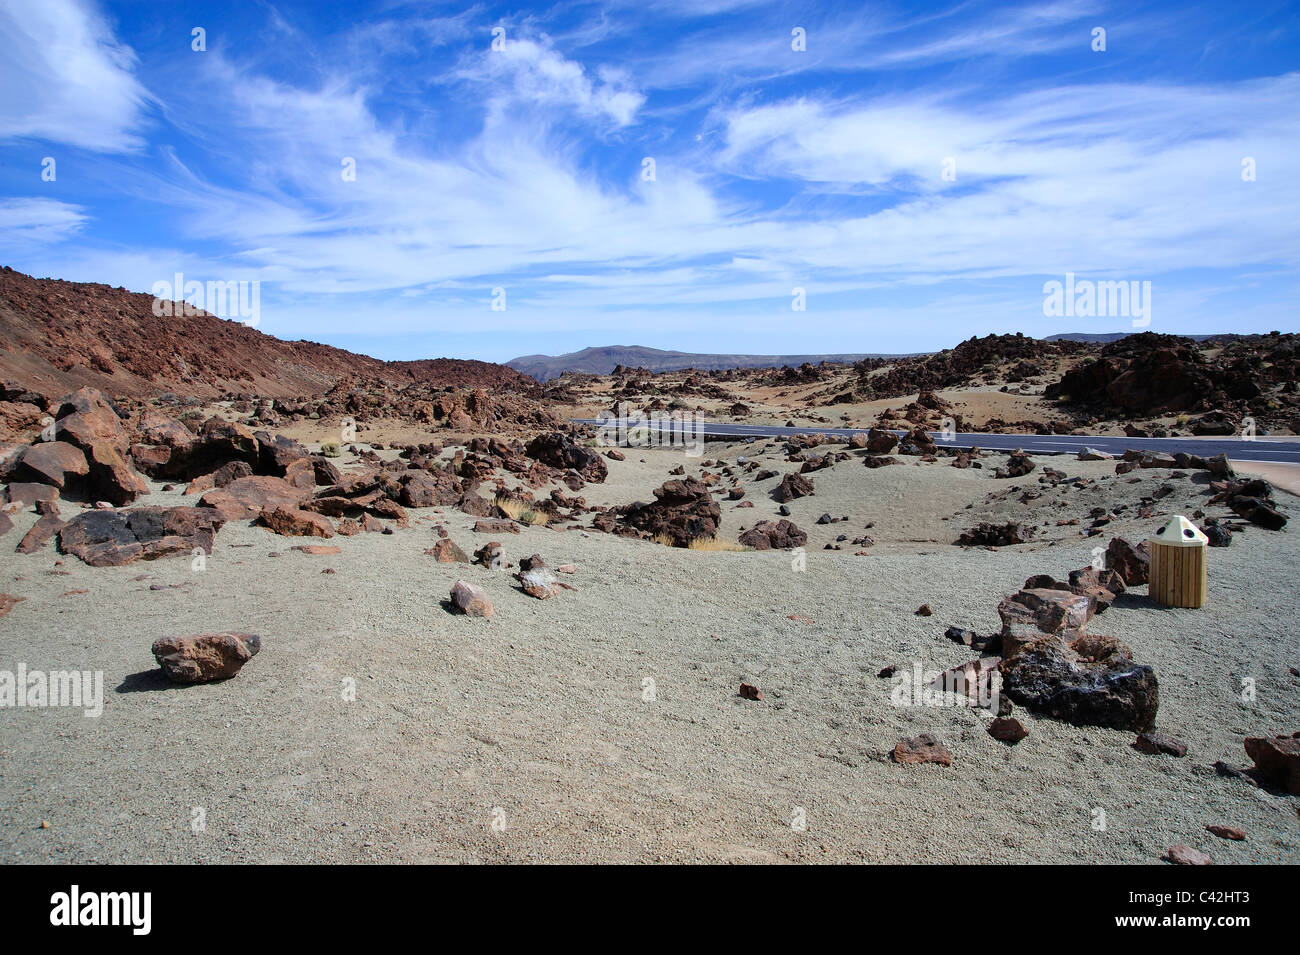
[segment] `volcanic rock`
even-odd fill
[[[87,475],[90,469],[84,454],[80,449],[69,443],[55,440],[39,442],[26,448],[19,459],[12,475],[16,481],[46,484],[62,490],[81,483],[77,480]]]
[[[254,634],[233,632],[161,637],[153,643],[152,651],[158,663],[172,682],[190,684],[226,679],[235,676],[246,662],[261,650],[260,636]]]
[[[933,763],[946,767],[952,763],[952,756],[933,735],[925,733],[914,738],[900,741],[891,753],[895,762],[912,764]]]
[[[814,494],[814,486],[811,480],[797,473],[792,472],[785,475],[774,493],[775,499],[781,503],[786,503],[792,500]]]
[[[1300,795],[1300,732],[1287,736],[1280,736],[1269,738],[1246,738],[1244,744],[1246,752],[1254,762],[1257,776],[1263,781],[1276,786],[1290,793]]]
[[[458,580],[451,589],[451,598],[454,605],[463,613],[469,616],[482,617],[490,617],[494,612],[494,608],[483,589],[473,584],[463,580]]]
[[[1068,641],[1063,635],[1041,636],[1002,660],[1003,689],[1012,699],[1034,711],[1077,725],[1091,725],[1144,732],[1153,727],[1158,706],[1157,678],[1150,666],[1136,664],[1128,647],[1112,638],[1082,635]]]
[[[674,547],[687,547],[693,539],[712,539],[716,536],[721,517],[720,507],[712,499],[707,485],[691,476],[681,480],[670,480],[653,491],[656,501],[648,504],[635,504],[620,510],[619,524],[648,538],[667,537]]]
[[[757,550],[780,549],[787,549],[804,546],[807,541],[807,534],[789,520],[782,519],[778,521],[763,520],[739,536],[739,543]]]

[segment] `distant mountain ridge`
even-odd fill
[[[521,356],[505,363],[508,367],[545,382],[566,373],[610,374],[616,366],[646,369],[653,372],[675,371],[690,368],[707,371],[741,368],[760,368],[816,364],[821,362],[850,363],[869,358],[894,358],[907,356],[899,354],[875,353],[774,355],[732,354],[706,354],[663,350],[642,346],[601,346],[556,356],[542,355]]]

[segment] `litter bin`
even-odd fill
[[[1187,517],[1175,516],[1147,541],[1150,553],[1149,572],[1149,594],[1156,602],[1166,606],[1196,608],[1203,606],[1207,599],[1207,537]]]

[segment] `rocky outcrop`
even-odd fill
[[[974,527],[966,530],[961,533],[955,543],[960,546],[1006,546],[1026,543],[1036,530],[1033,526],[1012,522],[1001,525],[997,525],[982,521]]]
[[[218,513],[209,509],[194,507],[144,507],[125,511],[107,510],[86,511],[72,518],[59,530],[59,548],[61,552],[75,556],[92,566],[119,566],[139,559],[150,560],[174,554],[188,554],[198,547],[210,555],[215,536],[224,522]]]
[[[617,524],[648,539],[665,538],[672,546],[687,547],[692,540],[716,538],[721,517],[720,507],[712,498],[707,485],[691,476],[681,480],[671,480],[654,490],[655,501],[647,504],[636,504],[618,510]]]
[[[740,535],[739,543],[757,550],[781,549],[781,550],[805,546],[808,535],[789,520],[782,519],[778,521],[762,521]]]
[[[526,455],[552,467],[563,471],[574,470],[585,480],[592,483],[602,483],[608,475],[607,465],[596,451],[580,446],[564,433],[555,432],[538,436],[527,444]]]
[[[1026,644],[1000,662],[1004,691],[1010,698],[1036,712],[1077,725],[1091,725],[1142,732],[1153,728],[1158,706],[1157,680],[1151,666],[1135,664],[1131,650],[1114,638],[1082,634],[1069,639],[1060,634],[1041,637]]]

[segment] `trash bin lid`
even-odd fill
[[[1182,516],[1174,516],[1149,539],[1147,543],[1169,546],[1194,547],[1206,546],[1208,539],[1206,535],[1189,520]]]

